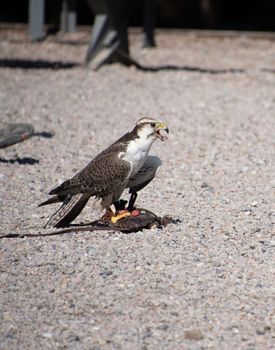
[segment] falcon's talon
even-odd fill
[[[125,211],[125,212],[111,217],[111,223],[115,224],[118,221],[126,217],[132,216],[130,215],[132,214],[128,211]]]

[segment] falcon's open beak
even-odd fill
[[[162,135],[161,132],[163,129],[167,134],[169,133],[169,129],[166,124],[162,122],[158,122],[156,125],[155,129],[155,133],[154,134],[162,141],[164,141],[168,139],[169,138],[165,135]]]

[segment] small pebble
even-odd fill
[[[200,330],[194,329],[193,330],[189,330],[185,331],[185,339],[196,341],[202,340],[204,337]]]
[[[53,336],[54,335],[50,332],[44,332],[43,334],[42,332],[42,337],[45,338],[52,338]]]

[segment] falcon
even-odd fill
[[[101,200],[101,207],[106,210],[104,217],[109,219],[113,223],[127,216],[131,215],[138,192],[143,188],[154,178],[161,163],[160,158],[153,156],[149,156],[148,153],[154,141],[157,139],[164,141],[168,138],[164,132],[169,133],[169,129],[165,123],[156,119],[146,118],[142,118],[137,121],[132,131],[128,132],[100,153],[85,167],[74,176],[52,190],[49,193],[52,197],[38,205],[41,206],[61,202],[61,206],[50,218],[45,227],[49,226],[58,227],[66,227],[79,215],[91,197],[95,197]],[[121,202],[120,198],[123,191],[128,188],[131,196],[127,210],[121,210]],[[114,205],[115,211],[110,208]]]

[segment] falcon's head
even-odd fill
[[[158,138],[162,141],[165,141],[167,138],[167,136],[160,133],[164,131],[169,134],[169,130],[167,126],[164,122],[155,119],[149,118],[142,118],[137,121],[136,126],[137,133],[139,137],[144,137],[151,138],[155,139]]]

